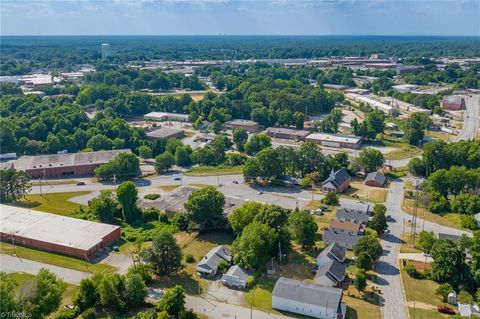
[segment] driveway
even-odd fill
[[[82,279],[88,278],[92,275],[89,273],[79,271],[65,268],[43,263],[38,262],[30,260],[22,259],[9,255],[1,254],[0,263],[0,270],[9,273],[16,273],[20,272],[35,275],[39,272],[40,269],[45,268],[49,270],[54,273],[61,278],[67,283],[78,285]]]
[[[212,301],[216,301],[231,304],[238,305],[242,305],[244,297],[244,292],[240,290],[230,289],[226,287],[222,284],[221,280],[216,280],[210,282],[206,291],[205,298]]]

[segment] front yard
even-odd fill
[[[22,207],[55,214],[66,216],[71,216],[77,209],[82,208],[86,209],[86,206],[75,203],[69,201],[71,198],[83,195],[89,194],[89,191],[80,191],[76,192],[54,193],[43,194],[43,196],[38,194],[32,194],[26,195],[26,201],[16,204],[21,207]]]
[[[341,197],[345,197],[363,200],[376,203],[385,203],[388,192],[386,188],[373,187],[363,184],[363,180],[353,180],[350,184],[350,188],[347,189],[346,192],[340,195]]]

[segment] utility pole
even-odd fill
[[[417,216],[418,200],[418,190],[419,186],[418,184],[418,180],[415,180],[415,193],[414,208],[412,221],[411,226],[411,233],[412,239],[411,237],[412,243],[413,246],[415,244],[416,230]]]

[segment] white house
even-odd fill
[[[337,288],[325,287],[317,284],[304,282],[283,277],[276,282],[272,295],[272,307],[279,310],[286,311],[316,318],[327,319],[344,319],[346,312],[346,306],[342,301],[342,289]]]
[[[458,303],[458,310],[461,317],[466,317],[470,318],[475,316],[480,318],[480,309],[478,305],[476,304],[464,304]]]
[[[203,276],[208,277],[212,277],[216,275],[218,270],[219,265],[222,260],[226,262],[227,265],[230,265],[232,259],[231,255],[229,251],[226,247],[221,245],[222,246],[217,246],[211,249],[198,263],[196,268],[196,272]]]

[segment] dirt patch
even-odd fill
[[[422,302],[418,302],[411,301],[407,302],[407,306],[411,308],[415,308],[427,310],[437,310],[437,307],[432,305],[427,304]]]
[[[206,291],[205,298],[208,299],[225,303],[238,305],[242,305],[244,297],[244,292],[240,290],[229,289],[222,284],[220,280],[210,282]]]

